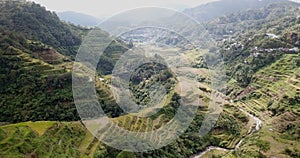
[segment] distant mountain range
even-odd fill
[[[183,12],[189,15],[194,18],[200,22],[207,22],[217,17],[223,16],[224,15],[233,13],[239,11],[243,11],[251,9],[255,9],[260,8],[272,3],[281,2],[288,2],[288,0],[221,0],[223,1],[218,1],[209,3],[192,8],[186,9]],[[297,4],[296,2],[293,3]]]
[[[245,10],[261,8],[268,5],[269,4],[279,2],[287,2],[290,0],[222,0],[200,5],[193,8],[189,8],[183,9],[183,6],[179,7],[177,7],[184,11],[183,12],[194,18],[200,22],[207,22],[215,18],[228,14],[234,13],[240,11],[245,11]],[[102,19],[89,15],[82,13],[71,11],[66,11],[64,12],[58,12],[57,14],[61,20],[77,25],[88,27],[96,26],[98,24],[102,21]],[[295,3],[295,5],[298,3],[294,2],[289,2],[291,3]]]
[[[173,85],[178,83],[174,73],[169,72],[162,64],[152,62],[141,65],[130,75],[130,91],[136,103],[147,103],[150,99],[147,89],[155,86],[155,82],[159,83],[168,94],[165,103],[157,113],[147,118],[127,114],[119,107],[109,85],[115,65],[129,48],[139,46],[134,42],[129,44],[121,39],[113,41],[104,51],[98,63],[94,79],[79,73],[73,73],[74,59],[83,40],[92,29],[73,25],[94,26],[102,20],[82,13],[67,12],[55,14],[39,4],[29,1],[0,1],[0,145],[0,158],[23,157],[72,157],[141,158],[180,157],[201,156],[204,150],[205,156],[242,158],[247,157],[300,157],[300,56],[299,52],[300,42],[300,4],[283,0],[223,0],[185,10],[185,12],[203,23],[204,28],[218,43],[212,47],[200,48],[181,52],[192,65],[184,67],[179,73],[189,72],[187,77],[194,78],[197,83],[195,87],[200,93],[190,97],[198,96],[201,101],[194,118],[187,130],[172,143],[159,149],[142,153],[134,153],[118,150],[101,143],[83,125],[74,102],[72,79],[74,75],[81,77],[80,81],[93,82],[99,105],[107,115],[117,126],[131,132],[139,132],[136,136],[142,140],[146,135],[142,135],[153,130],[160,131],[161,127],[171,122],[170,132],[176,131],[177,125],[172,123],[180,105],[180,94]],[[224,96],[225,102],[217,100],[213,103],[223,108],[217,122],[208,134],[201,136],[199,131],[206,114],[210,112],[208,106],[213,100],[212,96],[219,98]],[[215,73],[208,69],[206,61],[216,59],[215,52],[222,54],[222,59],[216,61],[216,67],[219,61],[227,77],[215,77],[220,69],[214,67]],[[145,35],[149,37],[155,38],[169,46],[177,46],[178,42],[173,38],[161,38]],[[221,79],[227,83],[225,89],[216,90],[209,85]],[[156,144],[162,144],[163,137],[169,138],[168,134],[155,133],[153,138],[157,140]],[[97,30],[98,37],[108,37],[108,32]],[[165,50],[150,46],[151,51],[169,52],[169,47]],[[96,110],[87,108],[86,113],[92,118]],[[192,35],[203,38],[197,29]],[[153,106],[145,110],[152,112]],[[139,35],[143,37],[145,33],[140,31]],[[153,35],[164,35],[157,32]],[[86,65],[78,63],[82,68]],[[71,23],[61,22],[62,19]],[[185,26],[192,27],[187,22]],[[207,125],[212,125],[210,120]],[[213,111],[212,116],[216,116]]]
[[[57,13],[57,14],[61,20],[72,23],[76,25],[78,25],[88,27],[95,26],[101,22],[102,20],[96,17],[89,15],[81,13],[71,11],[67,11],[65,12],[61,12]]]

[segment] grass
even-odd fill
[[[205,50],[192,50],[185,52],[185,55],[187,59],[191,62],[192,62],[200,56],[202,56],[206,54],[207,52],[208,54],[208,50],[204,49]]]
[[[61,157],[62,155],[72,157],[78,157],[81,153],[85,153],[84,151],[84,147],[79,148],[81,145],[85,145],[87,141],[91,136],[89,135],[84,135],[87,131],[82,125],[76,122],[69,122],[71,123],[63,122],[50,122],[47,121],[43,122],[28,122],[22,123],[3,126],[0,127],[0,157],[17,157],[22,156],[23,158],[26,154],[27,156],[50,157]]]
[[[33,152],[37,155],[46,155],[50,157],[61,157],[62,155],[72,157],[92,157],[101,144],[98,140],[81,125],[78,123],[38,122],[27,122],[17,124],[2,126],[0,128],[0,139],[0,157],[12,157],[25,155]],[[299,83],[297,82],[293,82],[285,83],[290,76],[296,75],[292,72],[298,68],[295,68],[286,72],[284,71],[294,67],[288,66],[282,66],[290,64],[285,58],[295,58],[295,55],[287,55],[287,56],[270,66],[260,71],[258,74],[267,76],[268,75],[275,75],[274,71],[279,72],[283,71],[286,73],[280,73],[280,76],[274,76],[280,78],[278,82],[272,83],[263,78],[259,78],[257,82],[253,83],[254,87],[262,87],[254,91],[263,95],[259,98],[251,98],[237,103],[238,106],[244,106],[247,110],[264,119],[268,122],[272,122],[271,117],[266,117],[262,110],[267,107],[266,103],[271,98],[265,92],[277,92],[279,88],[283,88],[286,94],[291,97],[296,95],[295,87],[288,84]],[[162,114],[153,119],[138,118],[131,115],[127,115],[112,119],[121,126],[128,130],[141,132],[153,130],[163,124],[168,116]],[[260,139],[272,141],[271,144],[277,145],[281,148],[291,148],[293,143],[296,147],[299,143],[281,138],[282,134],[269,131],[270,126],[266,126],[262,130],[252,137],[247,139],[241,150],[244,150],[247,146],[252,150],[258,150],[253,144],[258,135]],[[241,133],[238,136],[230,133],[222,128],[215,132],[214,137],[218,138],[223,145],[228,148],[233,148],[236,143],[247,133],[251,123],[240,122],[237,118],[233,117],[233,121],[228,123],[238,125],[238,131]],[[107,93],[102,93],[102,97],[108,100],[113,100],[114,99],[103,84],[97,80],[96,87]],[[267,155],[275,155],[282,151],[277,148],[272,146],[270,151],[266,152]],[[228,108],[224,110],[224,115],[229,116],[233,116],[234,108]],[[208,157],[212,156],[212,154],[221,155],[225,154],[218,151],[213,151],[212,153],[208,153]],[[171,103],[171,94],[167,99],[167,103]],[[194,128],[201,125],[195,123],[191,126]],[[201,87],[207,87],[207,85],[200,83]],[[104,78],[109,81],[109,76]],[[191,149],[192,152],[196,152],[195,149]],[[203,92],[201,93],[208,95],[207,93]],[[298,80],[294,76],[293,79]],[[231,81],[233,85],[235,81]],[[203,111],[199,114],[203,115]],[[194,59],[194,56],[189,57]]]
[[[52,121],[39,121],[37,122],[25,122],[17,124],[13,124],[2,126],[1,127],[2,129],[6,129],[9,130],[16,127],[29,127],[33,130],[38,133],[39,136],[42,136],[49,128],[53,126],[56,122]]]
[[[212,150],[208,152],[201,157],[202,158],[212,158],[214,156],[219,156],[224,157],[228,155],[229,153],[229,152],[218,150]]]
[[[88,156],[90,157],[94,157],[93,156],[97,149],[100,143],[97,139],[96,143],[93,144],[92,148],[91,148]]]
[[[31,122],[21,123],[29,127],[35,131],[40,135],[38,136],[42,136],[49,128],[53,126],[56,122],[46,121],[47,122],[43,121],[44,122],[40,121],[38,122]]]
[[[262,129],[254,134],[250,137],[246,138],[241,147],[236,153],[236,156],[241,157],[250,156],[254,157],[258,155],[258,149],[254,142],[260,139],[271,143],[271,145],[269,150],[262,152],[262,154],[268,157],[288,157],[284,153],[284,149],[300,149],[300,143],[297,139],[297,125],[299,125],[299,112],[297,112],[297,107],[299,110],[299,106],[289,104],[284,97],[292,98],[298,95],[296,91],[299,91],[297,85],[300,80],[295,77],[299,74],[300,68],[295,64],[295,60],[300,58],[297,54],[286,54],[280,59],[269,66],[262,69],[256,74],[256,78],[251,84],[255,89],[253,92],[260,95],[258,98],[249,96],[252,94],[247,94],[244,101],[239,100],[235,105],[242,107],[252,114],[254,114],[264,121]],[[280,131],[280,129],[285,129],[289,125],[295,125],[294,129]],[[270,106],[277,107],[273,110],[278,110],[275,116],[270,110]],[[270,77],[278,79],[275,81],[269,81]],[[295,121],[291,120],[288,116],[292,116]],[[272,105],[268,105],[270,101],[273,101]],[[289,134],[291,133],[296,133],[293,135]]]
[[[246,138],[243,144],[239,150],[237,151],[240,152],[248,152],[252,151],[253,152],[258,151],[258,149],[255,145],[256,140],[260,139],[265,141],[270,142],[271,146],[270,150],[262,153],[268,157],[275,157],[273,156],[280,157],[287,157],[283,153],[286,148],[290,148],[292,149],[294,148],[299,149],[300,147],[300,142],[298,141],[294,141],[283,139],[281,137],[282,134],[279,133],[275,131],[271,131],[270,128],[272,128],[272,125],[265,125],[260,131],[256,133],[252,136],[250,138]]]
[[[94,138],[93,134],[88,131],[86,131],[85,136],[83,140],[80,144],[79,148],[77,149],[80,151],[81,155],[84,155],[87,150],[89,146],[93,141],[95,137]]]

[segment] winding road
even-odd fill
[[[251,127],[250,127],[249,131],[250,131],[248,135],[247,135],[238,142],[234,148],[235,149],[228,149],[214,146],[210,146],[206,148],[206,150],[202,152],[195,155],[191,156],[191,158],[200,158],[206,154],[207,153],[213,150],[228,151],[232,152],[238,149],[244,140],[244,138],[249,136],[253,134],[255,132],[260,130],[262,125],[262,121],[257,117],[249,113],[243,109],[241,108],[238,109],[247,115],[251,118],[256,122],[256,124],[255,128]]]

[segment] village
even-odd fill
[[[280,52],[288,54],[295,54],[299,53],[299,49],[298,47],[290,48],[285,47],[273,48],[263,48],[255,47],[250,51],[252,52],[251,56],[257,57],[263,54],[267,53],[271,53]],[[225,50],[243,50],[245,47],[242,43],[232,38],[228,38],[222,40],[223,43],[227,43],[226,47],[225,45]],[[268,33],[266,33],[265,36],[266,38],[273,39],[280,39],[280,36],[274,34]],[[298,38],[297,34],[292,34],[291,37],[293,39]],[[248,41],[250,41],[253,39],[249,38],[248,37]]]

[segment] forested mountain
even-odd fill
[[[206,26],[207,29],[214,38],[219,41],[221,47],[220,51],[222,52],[224,61],[228,64],[228,75],[236,79],[240,86],[245,87],[251,82],[252,75],[258,71],[263,67],[271,64],[277,60],[285,54],[297,54],[300,41],[299,40],[299,21],[300,23],[299,15],[300,11],[297,5],[290,3],[274,3],[262,8],[245,11],[232,14],[218,18],[210,22]]]
[[[293,141],[296,147],[289,147],[285,144],[282,150],[276,148],[287,142],[294,140],[299,140],[300,136],[299,130],[300,124],[299,120],[300,116],[299,83],[300,57],[299,52],[300,16],[299,4],[288,2],[280,2],[266,5],[265,7],[238,12],[219,17],[207,23],[206,28],[215,39],[219,41],[218,51],[222,53],[228,77],[227,95],[232,101],[236,105],[243,108],[262,119],[265,124],[262,129],[244,142],[241,148],[236,153],[236,157],[258,157],[266,154],[267,157],[287,155],[291,157],[297,157],[300,155],[299,150],[299,141]],[[266,141],[264,145],[266,148],[263,155],[252,148],[256,145],[252,143],[256,140],[254,139],[259,139]]]
[[[35,41],[39,41],[56,49],[60,52],[65,55],[75,55],[78,47],[81,44],[82,34],[74,29],[74,26],[61,22],[56,14],[52,12],[44,10],[46,9],[33,2],[9,1],[2,1],[0,8],[0,24],[2,30],[8,30],[15,33],[23,36],[27,39]]]
[[[300,15],[299,4],[282,0],[221,0],[184,11],[202,22],[208,32],[218,43],[215,47],[208,49],[182,50],[193,66],[185,71],[192,72],[202,72],[195,76],[200,97],[203,102],[196,112],[196,116],[187,130],[175,142],[160,149],[143,153],[134,153],[116,150],[101,143],[82,125],[73,102],[72,87],[72,70],[74,57],[83,37],[91,30],[60,21],[56,14],[48,11],[37,3],[20,1],[0,2],[0,157],[105,157],[109,158],[136,157],[144,158],[173,157],[189,157],[203,151],[208,151],[202,154],[206,157],[300,157],[300,75],[300,57],[299,53],[300,39]],[[111,73],[117,61],[123,53],[134,47],[133,43],[127,43],[119,39],[112,42],[110,46],[105,50],[101,60],[98,65],[97,74],[93,80],[102,107],[111,120],[124,129],[136,132],[143,132],[157,129],[172,119],[178,109],[181,97],[176,87],[178,80],[171,71],[162,65],[151,63],[146,64],[141,67],[131,76],[130,87],[136,101],[143,104],[149,102],[149,95],[147,89],[157,82],[161,82],[167,91],[167,100],[160,111],[148,118],[139,117],[124,113],[117,104],[108,84],[111,80]],[[205,137],[199,136],[199,130],[207,112],[213,89],[209,88],[211,79],[204,54],[212,56],[217,52],[222,53],[224,68],[227,75],[227,89],[223,91],[225,100],[224,109],[214,127]],[[105,37],[109,33],[102,32]]]
[[[57,14],[61,20],[72,23],[73,24],[82,26],[87,27],[92,27],[98,25],[101,21],[100,19],[92,16],[80,13],[69,11],[65,11],[67,12],[58,12]]]
[[[285,2],[288,0],[222,0],[220,1],[219,1],[208,3],[204,5],[201,5],[197,7],[184,10],[184,12],[194,18],[200,22],[207,22],[213,19],[227,14],[234,13],[240,11],[244,11],[249,9],[253,9],[260,8],[269,4],[279,2]],[[295,5],[298,3],[294,3]]]
[[[1,3],[1,21],[3,24],[0,28],[1,31],[0,36],[1,45],[0,52],[0,86],[1,103],[0,122],[15,122],[45,120],[74,121],[79,119],[73,100],[72,89],[72,73],[73,61],[83,37],[88,33],[89,29],[79,27],[64,23],[59,20],[55,13],[51,13],[39,5],[32,2],[13,1],[11,2],[5,2]],[[117,116],[121,114],[120,110],[116,109],[115,103],[113,99],[107,91],[109,90],[100,83],[97,83],[97,89],[104,99],[102,99],[103,104],[108,115]],[[115,43],[112,47],[108,47],[109,52],[122,50],[126,50],[122,44]],[[107,59],[101,63],[108,63],[112,61]],[[105,70],[108,68],[104,68],[100,70]]]
[[[32,2],[12,1],[0,2],[0,31],[0,66],[0,90],[1,100],[0,105],[1,109],[0,122],[17,122],[31,120],[77,120],[78,118],[76,110],[74,106],[71,90],[71,75],[70,71],[72,66],[72,59],[75,54],[77,49],[81,43],[82,37],[88,30],[80,28],[61,22],[55,13],[47,11],[38,4]]]

